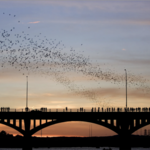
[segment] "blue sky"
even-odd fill
[[[99,67],[106,76],[115,77],[120,83],[115,83],[111,80],[107,80],[83,74],[82,71],[75,71],[70,65],[70,70],[66,72],[59,63],[51,73],[48,69],[48,63],[43,69],[48,72],[43,75],[40,70],[34,71],[30,69],[30,75],[26,74],[26,70],[19,71],[6,63],[5,66],[0,68],[0,87],[1,91],[0,98],[1,100],[0,105],[6,107],[8,106],[12,108],[24,108],[25,106],[26,75],[29,75],[29,107],[36,108],[44,107],[63,108],[67,106],[72,108],[87,107],[96,107],[101,106],[125,107],[125,74],[124,69],[128,69],[128,81],[134,80],[129,84],[128,91],[128,107],[146,107],[150,104],[149,99],[150,73],[149,69],[150,59],[150,41],[150,2],[147,0],[140,1],[130,0],[111,1],[103,0],[48,0],[25,0],[0,0],[0,20],[2,20],[0,24],[1,34],[4,29],[11,32],[10,40],[16,40],[14,34],[18,34],[22,35],[22,31],[27,34],[35,41],[40,44],[42,40],[46,38],[51,41],[54,41],[55,45],[61,41],[60,48],[63,47],[61,51],[62,54],[66,53],[67,56],[72,53],[71,49],[74,49],[73,56],[82,56],[82,58],[88,58],[90,65],[86,67],[96,73]],[[61,73],[57,72],[62,79],[64,77],[72,82],[66,86],[55,78],[55,69]],[[1,64],[9,60],[4,59],[4,51],[1,55]],[[84,91],[91,92],[90,96],[85,96]],[[20,44],[25,45],[26,41],[24,41],[20,38]],[[18,45],[12,47],[18,50]],[[4,40],[2,36],[0,36],[0,41]],[[73,90],[69,90],[69,86],[74,88]],[[13,31],[9,31],[14,27],[16,28]],[[50,48],[50,45],[45,45],[46,47]],[[5,50],[2,46],[0,50]],[[96,97],[93,101],[92,97]],[[40,37],[34,37],[38,35]]]

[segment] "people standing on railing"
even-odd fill
[[[47,108],[41,108],[42,113],[43,112],[47,112]]]
[[[10,108],[11,107],[1,107],[1,112],[9,112]]]
[[[7,109],[7,112],[9,112],[10,108],[9,106]]]
[[[80,108],[80,112],[83,112],[83,108]]]
[[[68,109],[66,106],[66,113]]]
[[[100,111],[100,107],[98,107],[98,113]]]

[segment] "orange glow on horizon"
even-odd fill
[[[32,137],[88,137],[90,136],[84,136],[70,135],[42,135],[42,136],[39,134],[37,135],[32,135]],[[21,134],[12,134],[14,136],[18,136],[16,135],[24,136]],[[93,137],[94,137],[94,136],[93,135]]]

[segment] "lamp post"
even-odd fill
[[[27,113],[28,111],[28,76],[26,76],[27,81],[26,86],[26,109],[25,109]]]
[[[127,72],[125,68],[124,71],[125,69],[126,79],[125,83],[126,81],[126,110],[127,108]]]

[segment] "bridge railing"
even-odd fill
[[[141,107],[135,108],[131,107],[126,109],[125,107],[120,108],[122,107],[115,108],[113,107],[109,108],[101,107],[101,108],[99,107],[95,108],[97,107],[89,108],[67,108],[69,107],[63,108],[36,108],[38,109],[28,108],[29,109],[25,108],[19,108],[21,109],[17,108],[18,109],[6,107],[1,107],[0,110],[0,112],[150,112],[150,107],[148,108],[149,107],[139,108]]]

